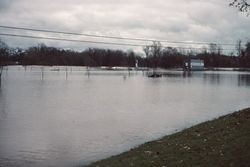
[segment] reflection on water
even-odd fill
[[[96,69],[87,70],[83,67],[38,67],[34,66],[25,68],[17,66],[9,68],[4,74],[0,94],[0,166],[73,166],[87,163],[119,153],[144,142],[158,138],[162,136],[209,119],[249,106],[250,90],[250,74],[243,72],[203,72],[183,73],[179,71],[165,71],[162,78],[148,78],[144,72],[122,71],[104,71]]]
[[[209,82],[211,84],[220,84],[221,74],[204,74],[203,76],[204,82]]]
[[[238,75],[238,85],[241,86],[250,86],[250,75],[243,74],[239,74],[241,75]]]
[[[6,117],[5,106],[5,100],[3,95],[2,95],[1,80],[0,81],[0,107],[1,105],[0,110],[0,121]]]

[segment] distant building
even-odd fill
[[[200,59],[191,59],[185,62],[185,68],[184,70],[199,71],[204,70],[204,61]]]

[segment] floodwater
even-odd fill
[[[106,157],[120,153],[145,142],[152,140],[204,121],[250,106],[250,73],[242,72],[194,72],[190,75],[185,75],[177,71],[168,71],[163,78],[148,78],[141,72],[134,72],[120,71],[104,71],[92,70],[88,73],[84,67],[38,67],[34,66],[30,67],[13,66],[6,69],[3,73],[0,91],[0,166],[40,167],[45,166],[76,166],[89,163]]]

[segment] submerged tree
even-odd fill
[[[246,0],[234,0],[228,5],[238,8],[239,11],[242,12],[247,13],[247,17],[248,16],[250,15],[250,2],[249,2]]]

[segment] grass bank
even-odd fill
[[[248,108],[219,118],[215,120],[209,121],[192,127],[172,135],[167,136],[155,141],[149,142],[127,152],[93,163],[87,167],[126,167],[130,166],[143,167],[196,167],[201,166],[210,167],[231,167],[229,166],[238,167],[246,167],[250,166],[250,108]]]

